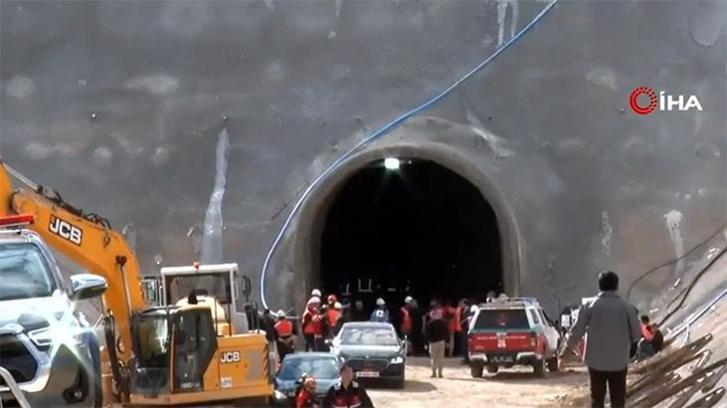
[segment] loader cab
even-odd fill
[[[191,306],[185,307],[168,306],[148,310],[133,316],[132,337],[135,357],[131,377],[131,394],[139,394],[149,397],[154,397],[163,394],[200,391],[204,390],[204,375],[217,349],[217,337],[210,308],[203,306]]]

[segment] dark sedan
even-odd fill
[[[405,383],[406,343],[399,339],[393,326],[388,323],[360,322],[351,322],[343,325],[337,337],[332,340],[332,352],[354,369],[355,377],[360,380],[383,380],[392,383],[399,388],[403,388]]]
[[[317,384],[316,393],[322,400],[325,395],[331,386],[340,382],[340,363],[336,356],[329,353],[296,353],[286,355],[275,378],[275,393],[274,398],[277,406],[289,406],[295,394],[297,387],[296,381],[305,373],[312,374],[316,379]]]

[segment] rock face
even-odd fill
[[[434,95],[515,36],[549,3],[542,1],[421,2],[411,1],[291,1],[19,2],[1,2],[2,158],[34,180],[55,187],[71,202],[108,217],[117,229],[133,223],[141,268],[152,274],[160,264],[190,263],[198,258],[216,177],[218,136],[224,129],[229,138],[223,199],[222,254],[226,261],[237,261],[258,289],[261,268],[271,244],[302,190],[342,153],[385,123]],[[653,266],[687,253],[727,221],[727,180],[725,122],[727,72],[724,28],[727,2],[659,2],[561,2],[495,60],[437,104],[370,145],[320,185],[291,226],[271,260],[266,295],[272,307],[291,306],[316,276],[305,236],[338,181],[386,151],[426,157],[455,170],[475,183],[497,210],[505,239],[506,269],[513,291],[540,297],[550,310],[556,307],[555,296],[568,303],[594,291],[594,277],[605,267],[621,272],[626,285]],[[659,98],[696,96],[702,111],[657,110],[637,116],[628,103],[633,88],[650,87]],[[652,293],[679,278],[688,265],[677,263],[638,286],[643,293]]]

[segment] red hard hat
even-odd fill
[[[330,294],[327,299],[329,303],[335,303],[337,301],[337,297],[333,294]]]

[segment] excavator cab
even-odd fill
[[[204,391],[204,376],[218,348],[217,335],[209,307],[203,306],[183,307],[169,306],[146,310],[133,317],[132,339],[135,356],[131,373],[131,393],[141,395],[148,398],[156,398],[160,395]]]

